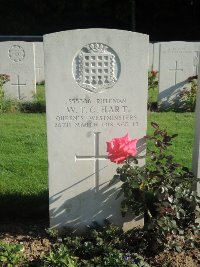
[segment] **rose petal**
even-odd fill
[[[109,154],[111,150],[112,151],[114,146],[112,141],[108,142],[106,142],[107,146],[107,152],[109,152]]]

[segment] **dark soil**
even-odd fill
[[[49,236],[45,230],[49,227],[47,221],[40,221],[33,223],[25,221],[23,222],[15,221],[17,222],[6,221],[8,222],[0,222],[0,242],[4,242],[16,244],[22,244],[24,247],[24,252],[25,256],[30,262],[37,263],[43,254],[47,253],[52,248],[55,243],[59,243],[59,239],[54,239]],[[179,253],[172,251],[167,251],[163,252],[156,256],[148,259],[151,266],[160,267],[196,267],[200,266],[200,251],[197,249],[193,249],[191,250],[183,251]]]

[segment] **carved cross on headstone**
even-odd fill
[[[26,84],[27,83],[22,84],[24,83],[20,83],[19,79],[19,75],[17,75],[17,83],[13,83],[10,85],[17,86],[18,94],[19,101],[21,99],[21,95],[20,86],[25,86]]]
[[[75,155],[75,161],[78,160],[93,160],[94,162],[94,166],[95,184],[95,191],[98,192],[99,190],[99,171],[100,173],[99,164],[99,160],[105,160],[107,159],[107,155],[99,155],[99,138],[100,132],[94,132],[94,155],[79,156]]]
[[[177,83],[177,72],[179,71],[183,71],[183,69],[178,69],[178,61],[176,61],[175,64],[175,69],[169,69],[170,71],[174,71],[175,76],[174,77],[174,85],[178,84]]]

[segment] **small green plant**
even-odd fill
[[[148,72],[148,89],[153,89],[157,88],[158,84],[158,71],[152,70]]]
[[[6,74],[0,74],[0,98],[4,97],[4,94],[3,85],[10,80],[10,76]]]
[[[18,109],[18,104],[17,100],[4,97],[3,96],[0,100],[0,113],[10,112],[12,113],[17,111]]]
[[[188,78],[188,82],[190,85],[190,89],[186,88],[181,92],[181,96],[180,101],[182,105],[184,110],[192,112],[195,110],[196,104],[197,86],[197,82],[198,76],[193,76]]]
[[[16,109],[16,101],[15,101],[11,99],[6,98],[5,95],[3,88],[3,85],[10,80],[10,76],[6,74],[0,74],[0,112],[5,112],[9,111],[10,112],[14,112]]]
[[[83,236],[78,236],[71,234],[64,238],[64,242],[70,252],[78,258],[78,266],[93,267],[102,267],[106,266],[111,267],[134,267],[138,266],[142,267],[150,267],[145,261],[142,256],[137,254],[132,251],[133,249],[132,245],[129,246],[129,242],[127,242],[129,238],[129,233],[124,233],[122,229],[112,224],[106,220],[104,225],[100,225],[95,222],[94,221],[93,225],[88,226],[88,230],[87,235]]]
[[[34,101],[22,101],[18,103],[18,107],[19,111],[23,112],[24,113],[42,113],[46,111],[46,106],[44,101],[36,100],[32,100]]]
[[[157,103],[158,87],[158,71],[153,70],[148,72],[148,109],[151,110],[157,110]]]
[[[123,267],[149,267],[149,266],[144,260],[142,257],[137,255],[138,254],[123,253],[118,250],[111,248],[109,248],[108,246],[107,251],[103,257],[101,262],[101,266],[110,267],[114,267],[118,266]]]
[[[144,226],[147,236],[152,237],[149,239],[156,241],[161,247],[163,243],[166,248],[174,248],[179,251],[183,246],[195,246],[200,237],[200,226],[194,222],[199,212],[195,209],[200,203],[200,199],[197,195],[195,187],[197,181],[189,169],[173,161],[173,156],[168,153],[168,147],[172,145],[172,141],[177,135],[169,135],[166,130],[162,130],[157,123],[151,123],[152,127],[154,128],[154,132],[152,136],[147,137],[148,142],[154,143],[154,150],[148,150],[148,157],[150,158],[145,166],[141,167],[137,166],[138,162],[138,158],[129,156],[121,167],[117,167],[117,173],[111,181],[111,184],[119,180],[123,183],[117,197],[123,195],[124,197],[121,203],[121,211],[123,216],[130,212],[137,216],[144,214]],[[128,149],[130,151],[130,145],[124,143],[124,148]]]
[[[23,246],[19,244],[14,244],[0,243],[0,266],[5,267],[10,267],[27,266],[23,254]]]
[[[44,267],[76,267],[78,266],[76,257],[71,256],[68,249],[67,248],[64,244],[62,244],[58,247],[55,247],[48,255],[44,257]]]
[[[57,238],[59,234],[59,233],[58,229],[54,228],[48,228],[44,230],[46,231],[46,233],[52,238]]]
[[[42,113],[46,112],[45,92],[44,86],[40,85],[40,87],[38,84],[37,89],[37,93],[33,95],[33,100],[31,101],[21,101],[18,103],[18,107],[19,111],[26,113]]]
[[[42,80],[42,81],[35,83],[38,85],[45,85],[45,80]]]

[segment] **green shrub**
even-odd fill
[[[153,70],[148,72],[148,109],[153,111],[157,110],[157,105],[158,89],[158,71],[155,71]]]
[[[1,267],[10,267],[27,266],[25,259],[23,255],[23,246],[18,244],[14,244],[0,243],[0,261]]]
[[[29,113],[41,113],[46,112],[46,106],[45,101],[41,100],[39,101],[35,100],[31,101],[33,102],[29,101],[18,102],[18,109],[20,112]]]
[[[33,95],[33,100],[31,101],[19,101],[18,104],[18,108],[20,112],[29,113],[41,113],[46,112],[46,107],[45,94],[45,90],[43,85],[38,85],[37,88],[37,93]]]
[[[104,225],[100,225],[94,222],[92,226],[88,226],[88,233],[84,236],[77,236],[72,233],[64,238],[64,242],[71,254],[77,257],[79,266],[92,267],[96,266],[97,267],[134,267],[138,266],[149,267],[148,263],[144,261],[143,257],[133,252],[133,247],[131,243],[131,246],[129,240],[130,236],[130,233],[124,233],[121,228],[112,224],[106,220]]]
[[[193,76],[188,78],[188,83],[191,85],[190,89],[185,89],[181,92],[181,96],[180,100],[182,107],[185,111],[189,111],[191,112],[195,111],[196,104],[197,86],[197,82],[198,76]]]
[[[44,267],[77,267],[77,261],[75,257],[71,256],[67,247],[62,244],[60,246],[53,249],[48,255],[44,257]]]
[[[23,101],[6,97],[4,94],[3,88],[2,90],[1,87],[1,74],[0,77],[0,113],[10,112],[14,112],[18,111],[26,113],[42,113],[46,112],[45,92],[44,87],[45,86],[39,85],[41,86],[37,86],[37,93],[33,96],[33,100],[31,101]]]
[[[172,145],[171,142],[177,135],[169,135],[166,130],[161,130],[156,122],[151,124],[154,129],[154,134],[146,138],[154,144],[154,149],[148,150],[148,157],[150,158],[144,167],[137,166],[138,160],[136,157],[130,157],[124,162],[122,166],[117,168],[117,173],[111,181],[111,185],[119,180],[123,183],[117,197],[123,195],[124,197],[121,203],[121,211],[123,216],[130,212],[137,216],[144,214],[144,228],[146,231],[147,239],[153,240],[162,246],[163,244],[167,248],[174,248],[179,250],[184,246],[195,246],[200,236],[200,228],[198,224],[195,224],[195,219],[199,212],[195,209],[200,203],[200,199],[197,195],[195,187],[197,181],[189,169],[173,161],[173,156],[169,154],[167,148]]]
[[[18,111],[18,101],[16,100],[4,97],[3,97],[1,98],[0,99],[0,113],[10,112],[14,112]]]
[[[5,96],[3,88],[3,85],[10,80],[10,76],[6,74],[0,74],[0,113],[7,112],[15,112],[17,108],[17,101],[12,99],[10,99],[6,97]]]
[[[154,89],[158,87],[158,71],[152,70],[153,71],[149,71],[148,74],[148,89]]]
[[[150,266],[146,263],[145,262],[141,256],[139,256],[136,254],[123,253],[118,250],[111,248],[108,247],[106,252],[103,256],[101,261],[101,265],[99,266],[106,267],[117,267],[115,266],[124,267],[148,267]]]

